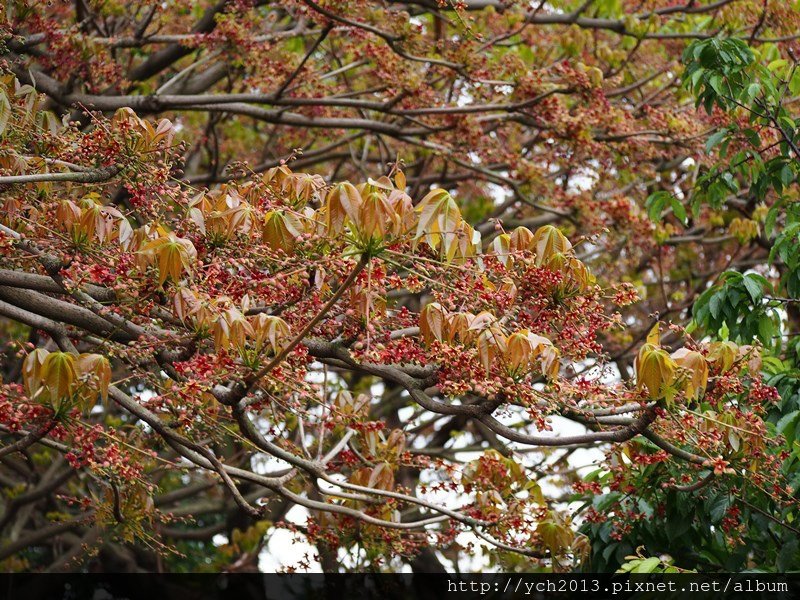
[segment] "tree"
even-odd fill
[[[292,567],[318,559],[323,569],[440,570],[465,561],[485,561],[506,570],[604,570],[797,568],[798,458],[797,254],[795,77],[794,51],[800,6],[760,0],[540,2],[175,2],[15,2],[4,15],[0,91],[0,315],[5,344],[0,391],[0,471],[5,489],[0,557],[6,570],[254,570],[264,545],[277,529],[287,529],[315,549]],[[589,448],[597,468],[576,468],[575,458]]]

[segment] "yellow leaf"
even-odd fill
[[[476,344],[479,358],[487,374],[490,372],[491,366],[497,356],[502,355],[506,353],[506,337],[499,327],[491,326],[482,330],[477,337]]]
[[[587,561],[591,555],[591,544],[589,538],[583,534],[576,534],[571,544],[572,553],[581,564]]]
[[[56,210],[56,218],[58,225],[70,233],[74,225],[80,221],[81,215],[81,209],[76,204],[69,200],[63,200],[58,206]]]
[[[482,311],[473,318],[470,324],[470,330],[481,330],[490,326],[497,322],[497,317],[488,311]]]
[[[513,280],[508,278],[504,278],[498,290],[505,293],[510,297],[512,304],[517,297],[518,291],[517,287]]]
[[[456,228],[454,236],[446,236],[444,245],[445,249],[445,258],[446,262],[454,261],[458,264],[462,264],[468,258],[476,256],[480,252],[481,244],[481,234],[465,221],[461,220]],[[452,240],[451,245],[447,244]]]
[[[293,177],[293,190],[297,199],[304,204],[313,199],[318,199],[318,191],[325,186],[325,180],[319,174],[296,173]]]
[[[739,350],[738,346],[734,342],[727,341],[725,342],[712,342],[709,346],[709,351],[707,355],[707,360],[712,363],[719,365],[721,372],[728,372],[731,368],[738,358]]]
[[[354,310],[357,315],[366,320],[373,318],[379,318],[385,315],[386,305],[386,298],[381,294],[364,286],[356,285],[350,289],[350,307]]]
[[[291,189],[293,183],[292,178],[294,174],[289,167],[284,164],[270,169],[262,175],[262,181],[274,189],[281,192],[285,192]]]
[[[646,343],[651,344],[655,346],[660,346],[660,324],[656,323],[650,331],[647,336]]]
[[[389,192],[394,189],[391,179],[387,176],[382,176],[377,179],[378,180],[374,180],[368,176],[367,185],[372,188],[379,189]]]
[[[677,365],[667,352],[650,344],[644,344],[640,350],[635,361],[635,370],[637,377],[637,389],[646,388],[651,399],[657,399],[663,397],[666,388],[673,382]]]
[[[505,358],[508,364],[509,373],[513,374],[528,369],[530,365],[533,348],[532,344],[528,337],[528,330],[523,330],[509,335],[507,339]]]
[[[537,504],[542,506],[546,504],[546,500],[544,496],[543,492],[539,483],[531,479],[525,486],[528,492],[530,498]]]
[[[177,317],[183,322],[185,322],[188,316],[193,313],[198,306],[199,302],[197,295],[192,289],[185,287],[179,287],[173,297],[173,301],[174,311]]]
[[[403,190],[394,190],[388,194],[387,200],[391,205],[395,215],[395,218],[400,225],[396,234],[405,234],[413,228],[416,216],[411,198]]]
[[[547,338],[532,333],[527,330],[521,330],[510,335],[507,339],[505,357],[508,363],[510,375],[516,374],[522,370],[524,371],[534,366],[534,361],[538,361],[539,371],[549,379],[556,379],[560,369],[560,353]]]
[[[574,534],[570,528],[563,524],[559,518],[552,512],[548,519],[540,522],[537,526],[536,532],[543,545],[550,551],[551,555],[555,556],[563,553],[570,547],[574,538]]]
[[[191,241],[178,237],[170,233],[166,236],[157,238],[146,243],[140,251],[143,255],[156,260],[159,271],[159,285],[163,285],[166,280],[170,279],[175,282],[179,281],[183,270],[189,270],[197,258],[196,251]]]
[[[388,232],[398,232],[401,224],[392,206],[381,193],[373,192],[367,195],[359,210],[357,224],[359,233],[362,240],[367,241],[371,239],[383,239]]]
[[[743,345],[738,348],[737,359],[741,361],[747,361],[748,370],[753,374],[760,372],[762,368],[762,359],[761,354],[758,348],[750,345]]]
[[[556,228],[550,225],[546,225],[539,228],[534,234],[531,246],[536,256],[535,263],[538,266],[542,266],[554,253],[565,254],[571,250],[572,246],[565,236]]]
[[[370,398],[367,394],[359,394],[355,399],[348,390],[341,390],[336,395],[334,399],[334,404],[341,413],[345,415],[363,415],[369,410]]]
[[[41,367],[41,377],[45,387],[47,388],[50,394],[51,400],[58,401],[71,396],[78,376],[75,361],[75,356],[69,353],[63,352],[51,352],[45,359]]]
[[[127,251],[131,249],[131,245],[134,237],[134,232],[128,220],[124,217],[117,220],[117,232],[116,237],[118,242],[123,250]]]
[[[4,89],[0,88],[0,136],[3,136],[12,113],[11,105]]]
[[[237,196],[228,196],[228,203],[231,206],[220,215],[226,226],[225,234],[229,237],[236,233],[247,234],[253,229],[253,218],[255,213],[252,207],[246,202],[242,200]]]
[[[550,343],[539,347],[534,352],[534,358],[538,358],[540,362],[540,367],[541,373],[551,381],[557,379],[560,371],[560,351]]]
[[[367,483],[367,487],[375,489],[390,490],[394,488],[394,475],[392,470],[388,463],[382,462],[374,467],[371,472]]]

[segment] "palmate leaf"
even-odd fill
[[[256,349],[259,352],[268,346],[276,354],[285,347],[290,338],[291,331],[289,325],[281,318],[277,316],[260,313],[254,317],[250,317],[249,321],[252,329],[252,334]]]
[[[446,190],[436,189],[428,193],[419,203],[416,208],[419,218],[415,236],[416,240],[424,240],[433,250],[437,250],[447,235],[454,237],[458,225],[461,220],[461,214],[454,200]]]
[[[299,238],[303,231],[303,227],[299,219],[295,215],[288,211],[270,211],[263,217],[262,230],[262,239],[268,246],[274,250],[282,250],[287,253],[292,251],[295,247],[297,238]]]
[[[524,368],[527,369],[531,361],[531,357],[533,350],[533,343],[528,337],[528,330],[523,330],[509,335],[507,339],[507,346],[505,358],[507,362],[508,369],[511,373],[515,373]]]
[[[46,358],[49,354],[49,351],[43,348],[37,348],[28,354],[23,364],[23,368],[22,372],[25,389],[29,397],[33,398],[40,389],[42,385],[42,367]]]
[[[362,240],[367,241],[371,239],[381,240],[389,233],[396,234],[400,232],[402,225],[402,221],[385,195],[379,192],[371,192],[366,196],[359,209],[356,223],[359,234]]]
[[[537,526],[536,533],[542,544],[550,551],[551,555],[556,556],[567,550],[570,546],[574,538],[574,532],[557,518],[552,512],[549,519],[541,521]]]
[[[180,286],[177,290],[173,297],[173,306],[175,314],[181,321],[185,323],[189,317],[201,311],[201,301],[197,293],[191,288]]]
[[[501,329],[495,325],[490,325],[481,330],[476,339],[476,345],[478,352],[478,356],[487,374],[490,372],[492,364],[497,356],[503,356],[506,352],[506,337]]]
[[[549,379],[556,379],[560,368],[559,352],[549,339],[526,330],[522,330],[507,336],[505,358],[510,375],[526,371],[531,368],[536,368]]]
[[[23,378],[26,390],[31,398],[37,398],[57,408],[69,399],[76,398],[82,402],[84,411],[88,411],[94,404],[98,396],[106,403],[111,380],[111,364],[105,356],[87,353],[76,355],[66,352],[49,352],[43,349],[36,349],[27,356],[23,366]]]
[[[712,342],[709,346],[710,349],[706,357],[708,362],[718,364],[720,369],[725,372],[731,369],[739,354],[739,347],[734,343],[727,340],[722,342]]]
[[[444,235],[442,246],[445,262],[450,263],[450,262],[463,263],[465,259],[476,256],[480,249],[480,243],[481,237],[480,233],[474,229],[466,221],[460,220],[453,235]]]
[[[97,354],[79,354],[76,365],[79,376],[82,382],[78,389],[84,402],[84,409],[87,410],[94,404],[98,393],[104,403],[108,401],[108,395],[111,379],[111,366],[109,360],[104,356]]]
[[[469,343],[472,338],[470,328],[475,317],[472,313],[460,312],[458,313],[452,313],[447,316],[446,338],[448,342],[454,342]]]
[[[667,352],[651,343],[646,343],[641,348],[635,360],[635,369],[638,389],[646,389],[650,399],[659,399],[664,397],[668,387],[673,383],[677,365]]]
[[[139,252],[144,255],[157,265],[159,273],[159,285],[163,286],[167,279],[176,282],[180,280],[184,270],[189,271],[197,258],[197,253],[191,241],[178,237],[171,232],[167,235],[147,242]]]
[[[572,246],[569,241],[557,228],[550,225],[545,225],[536,230],[531,243],[531,249],[534,253],[536,257],[535,261],[537,266],[541,266],[547,262],[551,257],[557,254],[565,255],[571,251]]]
[[[684,390],[685,394],[688,399],[697,399],[702,396],[707,385],[709,374],[708,364],[704,356],[698,352],[689,350],[685,348],[680,348],[671,355],[677,366],[683,369],[687,372],[687,378],[684,383]]]
[[[65,287],[54,287],[41,265],[4,234],[0,242],[3,266],[39,277],[2,273],[3,280],[33,282],[23,309],[48,313],[13,332],[20,342],[35,325],[56,321],[74,344],[118,357],[119,405],[84,420],[69,419],[30,450],[30,477],[11,471],[7,478],[40,483],[60,473],[47,462],[63,448],[80,451],[86,471],[31,505],[30,524],[78,519],[82,526],[107,528],[150,563],[151,550],[165,550],[164,568],[242,566],[263,546],[265,529],[233,537],[225,551],[201,540],[184,553],[188,529],[226,521],[225,489],[235,494],[243,518],[262,519],[264,502],[301,505],[311,511],[305,541],[328,543],[331,556],[352,556],[341,568],[391,569],[429,542],[445,543],[472,531],[510,551],[490,552],[502,570],[567,567],[579,552],[576,540],[552,563],[536,560],[539,536],[558,553],[560,528],[574,525],[547,512],[571,513],[573,494],[613,492],[626,503],[581,513],[581,524],[607,526],[602,536],[617,557],[631,554],[632,537],[660,516],[679,521],[675,547],[689,561],[705,550],[740,552],[749,566],[762,567],[760,533],[770,561],[785,529],[737,502],[746,500],[791,526],[797,517],[783,501],[781,440],[745,458],[746,440],[687,416],[731,409],[747,428],[778,422],[780,406],[739,352],[725,373],[728,349],[715,358],[707,340],[721,329],[683,340],[681,326],[697,295],[717,281],[722,264],[748,265],[775,278],[797,269],[796,235],[781,254],[790,261],[770,269],[763,259],[771,240],[757,235],[742,249],[723,232],[734,213],[755,224],[780,190],[795,204],[794,171],[774,127],[737,112],[699,116],[671,81],[683,71],[678,54],[690,39],[733,30],[757,38],[785,36],[799,16],[779,2],[716,11],[713,2],[576,2],[544,3],[533,20],[526,2],[441,6],[453,20],[436,28],[436,3],[414,3],[412,23],[383,3],[358,3],[356,16],[335,2],[295,3],[258,10],[215,2],[170,14],[170,3],[159,6],[152,28],[168,22],[170,34],[208,29],[192,39],[193,54],[164,69],[191,74],[168,94],[155,89],[170,73],[152,73],[135,87],[119,91],[116,79],[159,54],[160,45],[93,42],[98,30],[90,23],[40,40],[7,58],[49,106],[59,105],[58,89],[88,97],[90,128],[58,124],[52,136],[20,126],[17,97],[0,157],[1,176],[72,171],[65,186],[2,185],[16,215],[2,224],[62,262]],[[795,305],[780,294],[762,294],[748,278],[706,307],[731,330],[751,304],[778,307],[784,320],[767,335],[786,340],[777,355],[796,367]],[[672,498],[704,473],[694,455],[726,453],[737,445],[736,473],[682,496],[702,501],[728,490],[743,520],[711,528],[698,512]],[[731,86],[760,102],[771,90],[733,72],[746,65],[719,40],[698,51],[690,80],[714,99]],[[627,379],[629,348],[646,333],[654,310],[674,318],[670,341],[687,349],[674,354],[673,390],[649,383],[648,358],[663,368],[657,328],[640,366],[640,394]],[[477,489],[460,493],[460,457],[486,444],[523,458],[516,469],[493,460],[472,483]],[[128,504],[128,486],[159,494],[162,510],[187,517],[175,527],[153,517],[154,534]],[[669,416],[642,406],[649,387],[667,399],[680,385],[689,398],[701,396],[712,368],[714,387],[711,398]],[[397,494],[316,493],[315,476],[345,484],[352,475],[371,487],[394,471],[402,485]],[[166,243],[153,244],[144,271],[130,255],[167,234],[163,226],[193,241],[203,263],[180,265]],[[77,357],[72,397],[111,384],[109,363],[96,357]],[[595,440],[602,473],[584,489],[572,485],[582,475],[558,457]],[[656,186],[673,193],[658,212],[670,220],[653,241],[640,210],[642,190]],[[117,100],[151,114],[180,114],[181,142],[169,149],[170,123],[142,122],[126,109],[113,124],[102,113]],[[291,456],[288,464],[313,463],[313,477],[273,474],[284,483],[265,499],[251,482]],[[50,232],[60,201],[74,203],[79,233],[100,239],[104,248]],[[16,20],[30,16],[45,32],[58,31],[67,11],[29,2],[11,10]],[[104,202],[121,202],[141,230],[125,232],[129,251],[101,219]],[[553,414],[571,416],[591,429],[582,445],[553,419],[552,452],[538,452]],[[196,75],[206,78],[207,55],[214,70],[233,60],[227,83],[205,91],[224,93],[202,105]],[[702,149],[708,127],[731,126],[708,145],[749,155],[730,156],[721,173]],[[758,58],[791,80],[785,45],[759,42]],[[680,230],[696,181],[719,210],[699,210],[691,229]],[[68,546],[41,553],[35,540],[20,556],[33,569],[46,571]],[[297,20],[324,31],[320,38],[289,30],[263,45],[248,37],[290,27]],[[134,31],[141,14],[114,5],[112,34]],[[26,69],[36,50],[55,52],[46,70],[58,86]],[[374,179],[329,189],[318,174],[352,177],[372,167]],[[408,436],[409,453],[383,449],[384,432],[397,426]],[[439,192],[419,210],[399,189],[408,184],[416,202],[435,185],[446,185],[459,207]],[[498,240],[486,259],[465,216]],[[53,348],[62,332],[47,326],[30,334],[31,343]],[[77,42],[92,73],[56,59]],[[550,30],[563,15],[586,8],[567,37]],[[382,526],[376,519],[387,506],[402,511],[403,529]],[[100,164],[122,165],[110,180],[82,182]],[[658,414],[650,429],[609,449],[602,439],[629,437],[648,416]],[[226,92],[272,98],[280,106],[247,106]],[[44,353],[30,363],[26,377],[40,393]],[[216,351],[208,336],[216,319],[225,344],[247,352]],[[446,558],[456,564],[480,546],[450,544]],[[114,312],[94,311],[112,325],[73,316],[96,307],[84,292]],[[550,501],[528,476],[551,481],[559,488]],[[208,200],[187,204],[196,184],[209,184]],[[569,377],[555,386],[543,383],[539,371],[555,379],[561,362]],[[404,235],[385,243],[363,243],[389,234],[400,220]],[[237,41],[237,55],[215,52],[224,37]],[[758,161],[763,153],[761,188],[745,170]],[[64,315],[37,306],[36,297],[62,303]],[[766,499],[743,477],[763,474]],[[136,428],[139,403],[157,417]],[[775,113],[774,121],[792,135],[791,115]],[[634,286],[656,292],[662,291],[635,305]],[[87,207],[78,199],[94,190],[104,201]],[[782,210],[773,220],[778,234],[791,223]],[[526,113],[499,108],[533,98]],[[198,522],[191,513],[211,501],[213,511]],[[421,336],[414,336],[415,313],[435,298],[420,319]],[[656,556],[674,548],[649,535]],[[95,560],[75,568],[108,567],[103,551]],[[435,532],[427,525],[446,512],[449,521]],[[310,165],[314,173],[293,174],[287,165]],[[276,156],[289,154],[279,167],[262,173]],[[264,369],[261,352],[282,354]],[[717,547],[700,547],[710,528]],[[82,502],[105,488],[105,502]],[[6,393],[27,402],[13,381]],[[182,454],[183,440],[204,446]],[[520,472],[531,487],[511,486]],[[136,92],[158,97],[126,102]],[[764,140],[737,131],[744,124]],[[368,39],[385,32],[388,45]],[[410,181],[397,171],[405,160]],[[594,284],[586,263],[601,275]]]
[[[78,377],[78,373],[75,356],[69,353],[63,352],[52,352],[45,359],[41,367],[41,379],[42,383],[47,390],[51,400],[57,407],[63,399],[67,398],[71,395]]]
[[[430,344],[435,341],[442,341],[445,337],[445,332],[447,313],[445,309],[438,303],[429,303],[421,310],[419,322],[420,332],[426,344]]]
[[[491,248],[498,261],[508,269],[513,263],[514,258],[512,254],[511,235],[503,233],[497,236],[492,241]]]
[[[12,113],[11,105],[4,89],[0,87],[0,137],[4,137],[7,126]]]
[[[359,214],[363,200],[360,193],[356,187],[348,182],[344,182],[332,187],[325,198],[324,209],[326,228],[330,235],[336,235],[342,232],[348,219],[354,223],[358,222]]]
[[[234,306],[230,306],[222,312],[213,324],[212,329],[216,350],[227,349],[231,347],[241,350],[245,347],[246,339],[254,337],[254,331],[251,324],[240,310]]]
[[[510,235],[507,235],[508,239],[508,246],[511,252],[519,252],[525,250],[533,251],[535,243],[535,236],[529,229],[523,226],[519,226],[512,231]]]
[[[660,323],[656,323],[647,334],[646,343],[655,346],[659,346],[661,342],[660,331]]]

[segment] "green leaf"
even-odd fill
[[[685,225],[687,221],[687,213],[685,208],[683,204],[676,198],[672,196],[670,201],[672,209],[674,215],[679,221]]]
[[[778,212],[780,207],[780,203],[776,203],[769,211],[765,220],[765,231],[766,235],[771,236],[774,230],[778,215]]]
[[[789,186],[794,179],[794,173],[791,167],[787,164],[782,167],[780,174],[780,179],[784,186]]]
[[[652,573],[659,567],[660,563],[660,559],[656,557],[651,557],[641,561],[637,566],[632,569],[631,573]]]
[[[766,344],[771,344],[772,339],[776,331],[770,318],[765,317],[758,320],[758,330],[759,338]]]
[[[706,152],[709,152],[715,147],[729,134],[729,129],[725,128],[718,131],[709,137],[706,143]]]
[[[794,537],[785,541],[778,554],[776,564],[777,570],[780,572],[786,572],[795,569],[800,563],[800,551],[798,537]]]
[[[784,59],[778,59],[771,62],[767,65],[767,69],[772,72],[778,71],[780,69],[788,65],[788,60]]]
[[[780,435],[784,435],[784,433],[794,422],[800,415],[800,410],[795,410],[785,415],[777,422],[776,427],[776,432]]]
[[[712,523],[718,523],[723,517],[727,511],[730,505],[730,498],[725,492],[715,497],[709,504],[709,512]]]
[[[752,102],[755,97],[760,93],[761,89],[761,85],[758,83],[751,83],[746,90],[746,97],[748,102]]]
[[[302,36],[297,36],[289,39],[284,42],[284,48],[290,52],[295,53],[304,53],[306,47],[305,38]]]
[[[650,195],[645,202],[645,206],[648,216],[652,222],[656,222],[660,220],[660,216],[667,203],[671,203],[672,195],[665,191],[661,190]]]
[[[712,296],[709,302],[709,309],[712,316],[715,320],[719,318],[722,305],[724,298],[724,293],[720,291]]]
[[[747,275],[742,280],[744,285],[754,304],[758,304],[763,297],[764,293],[762,285],[749,275]]]
[[[754,148],[760,148],[761,142],[760,137],[757,132],[750,128],[746,128],[741,131],[742,134]],[[737,159],[737,162],[741,162],[743,166],[746,161]]]

